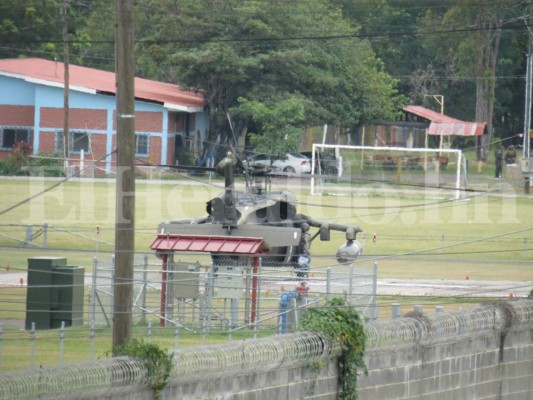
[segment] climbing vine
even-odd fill
[[[122,355],[136,358],[144,362],[147,370],[147,382],[152,388],[154,392],[154,396],[158,398],[162,390],[165,388],[173,366],[173,355],[163,350],[157,345],[149,343],[145,343],[136,339],[132,339],[116,349],[115,354],[118,356]]]
[[[366,338],[362,321],[357,311],[351,306],[346,304],[342,298],[333,298],[327,302],[326,307],[312,308],[305,311],[300,320],[300,329],[319,333],[332,343],[335,350],[339,373],[339,399],[344,400],[354,400],[358,399],[357,390],[357,380],[360,369],[367,375],[367,369],[364,358]]]

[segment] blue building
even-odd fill
[[[0,158],[7,157],[18,141],[28,143],[33,154],[64,154],[64,63],[34,58],[22,59],[0,59]],[[142,164],[175,165],[178,158],[184,154],[193,159],[200,154],[208,131],[209,121],[205,100],[202,94],[183,90],[177,85],[139,78],[135,78],[135,111],[136,157]],[[70,165],[78,165],[82,156],[85,161],[94,163],[97,173],[108,174],[114,170],[115,163],[116,131],[116,78],[114,73],[69,64],[69,92],[68,157]]]

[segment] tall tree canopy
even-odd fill
[[[409,97],[412,103],[439,108],[427,95],[440,94],[446,99],[446,112],[455,117],[470,120],[484,120],[501,131],[521,132],[523,114],[525,58],[529,37],[530,3],[519,0],[380,0],[359,2],[347,0],[266,1],[262,0],[136,0],[136,75],[175,83],[205,93],[211,112],[210,142],[219,135],[226,139],[230,137],[229,114],[237,136],[248,133],[267,134],[267,125],[238,102],[239,97],[270,111],[284,109],[275,106],[287,99],[299,101],[305,117],[298,127],[329,123],[345,128],[357,127],[375,119],[390,118],[400,111],[403,99]],[[114,70],[114,2],[107,0],[4,0],[0,5],[0,58],[31,56],[62,60],[63,49],[61,6],[67,5],[71,62],[109,70]]]
[[[64,43],[62,33],[64,21],[61,17],[61,10],[65,5],[67,12],[68,40],[73,42],[71,47],[75,56],[71,61],[78,63],[83,63],[80,53],[82,46],[81,42],[90,38],[81,33],[86,23],[85,19],[90,11],[86,5],[78,2],[57,0],[37,1],[1,0],[0,5],[0,54],[0,58],[16,58],[22,56],[28,56],[62,60],[63,48]]]
[[[369,37],[377,55],[384,60],[387,72],[400,80],[399,89],[415,103],[439,110],[439,106],[430,95],[439,94],[446,99],[445,112],[460,119],[486,121],[489,127],[489,139],[494,123],[502,132],[517,131],[523,108],[523,77],[527,38],[530,3],[517,0],[447,0],[443,1],[407,0],[378,0],[371,2],[355,2],[348,0],[335,0],[343,9],[348,18],[361,24],[363,34]]]
[[[401,100],[395,88],[395,82],[384,70],[368,42],[356,38],[357,26],[344,19],[340,10],[325,0],[315,0],[311,2],[269,2],[250,0],[199,0],[191,2],[140,0],[137,7],[143,10],[139,30],[146,33],[145,41],[138,46],[137,54],[142,60],[147,72],[158,74],[160,78],[168,79],[204,93],[211,110],[211,128],[209,141],[213,141],[218,134],[228,132],[227,113],[238,104],[237,99],[241,97],[275,110],[274,105],[288,98],[299,99],[304,109],[305,123],[309,126],[315,124],[331,123],[347,128],[357,126],[376,118],[393,118]],[[233,117],[238,134],[246,133],[253,118],[241,109]],[[263,126],[258,125],[255,133],[262,133]]]
[[[427,11],[424,20],[426,26],[434,27],[437,20],[448,30],[453,27],[454,32],[428,37],[427,45],[436,50],[440,60],[453,68],[455,77],[472,77],[475,84],[475,121],[487,121],[488,133],[477,157],[486,159],[488,151],[488,146],[491,141],[494,105],[497,85],[496,76],[502,31],[504,25],[519,23],[520,28],[521,12],[525,11],[522,4],[517,4],[515,0],[465,0],[446,9],[438,14],[431,10]]]

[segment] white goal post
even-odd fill
[[[340,183],[354,177],[361,180],[372,175],[379,179],[387,181],[387,177],[391,178],[389,183],[402,177],[406,183],[411,179],[422,179],[426,173],[441,176],[446,172],[446,178],[450,188],[455,188],[455,198],[459,200],[461,189],[461,170],[466,168],[465,161],[461,150],[453,149],[418,148],[367,146],[359,146],[320,144],[313,144],[312,158],[311,185],[310,189],[311,195],[318,195],[323,194],[324,182],[336,178]]]

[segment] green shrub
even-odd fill
[[[300,320],[300,330],[313,331],[322,335],[331,342],[335,349],[339,351],[337,358],[340,388],[339,399],[344,400],[357,400],[357,384],[358,370],[363,370],[366,375],[367,370],[364,358],[366,339],[362,321],[358,312],[341,298],[333,298],[323,307],[311,308],[305,311]]]
[[[176,154],[176,158],[178,165],[183,166],[194,166],[195,164],[195,160],[194,153],[193,151],[188,149],[182,148]]]
[[[173,366],[173,355],[168,353],[155,344],[145,343],[136,339],[132,339],[116,349],[114,354],[118,356],[122,355],[132,357],[143,361],[146,367],[148,376],[148,383],[154,391],[154,396],[158,397],[163,389],[165,388]]]
[[[60,177],[64,176],[63,160],[61,159],[62,155],[57,153],[52,153],[48,154],[42,154],[43,158],[30,158],[29,166],[34,169],[38,169],[42,176],[51,177]]]
[[[6,159],[0,159],[0,175],[34,175],[50,177],[57,177],[64,176],[62,155],[56,153],[46,154],[42,154],[43,158],[39,157],[31,157],[31,149],[30,145],[24,142],[17,142]]]
[[[15,166],[10,158],[5,158],[7,159],[0,159],[0,174],[3,175],[14,175],[17,170],[17,166]]]

